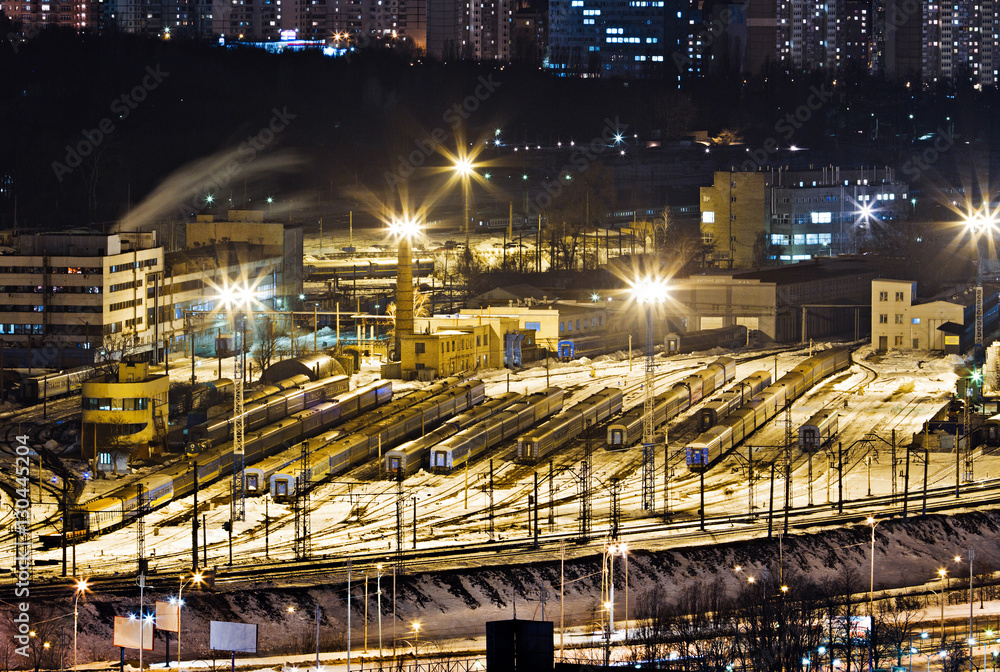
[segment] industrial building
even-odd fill
[[[745,325],[752,336],[764,341],[795,342],[838,334],[861,336],[868,331],[871,283],[879,275],[880,263],[877,258],[859,257],[820,258],[787,266],[749,271],[705,273],[672,284],[667,308],[687,331],[717,328],[734,325]]]
[[[157,340],[157,329],[151,318],[156,301],[153,289],[164,267],[164,252],[153,233],[105,234],[87,229],[62,232],[21,235],[13,238],[13,252],[0,255],[0,337],[5,343],[6,367],[61,369],[88,364],[103,359],[151,352]]]
[[[892,168],[849,170],[833,167],[805,171],[759,170],[756,161],[748,158],[740,170],[715,173],[713,186],[701,188],[701,224],[703,241],[714,246],[710,261],[716,268],[741,269],[778,263],[790,263],[814,258],[856,253],[863,248],[871,228],[907,218],[912,208],[907,184],[898,180]]]
[[[872,345],[880,351],[891,349],[943,351],[952,354],[963,354],[973,343],[975,335],[975,290],[971,288],[947,292],[927,300],[917,301],[917,283],[905,280],[879,279],[871,282],[871,323]],[[986,285],[984,289],[984,334],[995,332],[998,325],[997,287]]]
[[[97,472],[127,473],[129,458],[149,458],[164,446],[167,428],[169,377],[165,375],[149,375],[147,362],[122,362],[117,368],[117,374],[106,374],[84,383],[82,389],[81,451],[83,459],[92,462]]]

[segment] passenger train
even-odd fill
[[[464,466],[552,415],[562,410],[564,394],[562,389],[555,387],[549,387],[529,396],[492,417],[477,424],[447,439],[431,450],[430,461],[431,471],[435,473],[449,473]]]
[[[666,351],[668,355],[708,350],[716,348],[732,349],[742,347],[747,344],[748,331],[745,326],[737,325],[728,327],[675,334],[668,334],[665,338]]]
[[[442,420],[479,404],[485,399],[485,385],[479,380],[460,382],[460,377],[440,390],[438,394],[409,408],[352,433],[342,431],[340,436],[328,442],[324,436],[314,442],[318,449],[311,453],[309,469],[303,475],[303,469],[288,467],[273,473],[270,480],[270,492],[276,502],[286,502],[294,498],[300,485],[309,487],[328,477],[344,472],[382,455],[400,442],[433,428]]]
[[[205,486],[221,476],[231,475],[233,471],[233,452],[231,442],[207,449],[194,460],[194,469],[183,463],[174,465],[144,479],[89,502],[70,514],[69,530],[82,534],[98,533],[114,528],[135,518],[142,502],[150,509],[189,494],[194,490],[194,472],[196,468],[199,487]],[[245,451],[244,464],[252,464],[326,428],[331,423],[356,417],[388,402],[392,397],[392,383],[387,381],[373,384],[288,417],[275,424],[245,435]]]
[[[29,377],[22,380],[20,393],[21,399],[27,404],[40,404],[43,400],[80,392],[84,383],[98,375],[98,370],[93,366],[84,366],[54,373],[45,374]]]
[[[718,399],[707,402],[701,410],[699,417],[700,431],[706,431],[734,412],[740,409],[765,388],[771,384],[771,373],[762,370],[754,373],[742,381],[733,385],[727,390],[721,393]]]
[[[397,259],[388,259],[359,262],[350,260],[319,260],[311,262],[304,267],[305,274],[312,280],[321,280],[332,279],[343,280],[389,278],[395,278],[397,274]],[[433,275],[435,266],[435,260],[430,258],[412,260],[413,277],[425,277]]]
[[[255,430],[337,397],[349,390],[349,376],[337,375],[313,381],[302,373],[290,378],[282,380],[245,395],[243,416],[244,432]],[[233,435],[233,414],[213,418],[190,429],[188,452],[193,454],[225,442]]]
[[[301,460],[304,451],[309,457],[312,466],[312,457],[331,443],[365,432],[378,423],[398,416],[410,408],[431,400],[451,387],[462,383],[462,377],[452,377],[437,381],[426,387],[413,391],[350,421],[334,429],[293,445],[265,460],[245,469],[245,485],[246,493],[251,496],[260,495],[271,491],[273,475],[283,473],[290,477],[301,471]],[[282,496],[288,496],[287,484],[285,484],[285,492]]]
[[[817,452],[826,446],[837,436],[839,428],[839,415],[837,411],[829,409],[825,409],[816,413],[805,423],[799,427],[798,436],[798,442],[799,448],[802,452],[813,453]]]
[[[704,369],[678,382],[668,390],[656,396],[654,401],[653,420],[654,427],[659,427],[735,378],[736,360],[729,357],[720,357],[710,364]],[[607,449],[611,450],[628,448],[642,439],[643,431],[644,405],[640,404],[609,425],[607,433]]]
[[[619,332],[601,335],[581,336],[583,337],[561,339],[557,345],[557,355],[559,359],[565,361],[582,357],[592,358],[601,355],[626,350],[629,343],[629,334]]]
[[[509,392],[488,401],[461,414],[446,420],[436,429],[420,437],[407,442],[396,448],[385,453],[383,474],[387,478],[394,480],[401,480],[415,473],[428,463],[428,456],[431,449],[446,439],[504,410],[521,399],[522,394]]]
[[[548,420],[535,429],[529,431],[518,438],[516,461],[525,464],[535,464],[541,459],[565,445],[597,423],[606,420],[622,411],[623,396],[620,390],[607,389],[598,392]]]
[[[850,352],[847,348],[834,348],[810,357],[778,379],[776,383],[765,388],[742,409],[733,413],[720,424],[703,433],[686,447],[686,459],[688,468],[693,471],[704,471],[714,465],[720,458],[771,419],[780,411],[825,377],[848,367],[851,363]]]

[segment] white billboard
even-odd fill
[[[140,639],[140,619],[133,616],[127,617],[114,616],[113,646],[127,648],[138,649]],[[142,623],[142,649],[149,651],[153,650],[153,621],[146,618]]]
[[[248,653],[257,653],[257,625],[231,622],[210,621],[210,648],[214,650],[243,652]]]
[[[179,616],[180,604],[176,601],[172,604],[169,602],[155,601],[155,624],[157,629],[177,633],[179,629]]]

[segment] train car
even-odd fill
[[[339,406],[340,402],[359,413],[362,408],[375,408],[375,404],[389,404],[392,398],[391,381],[383,381],[324,403],[268,426],[247,433],[245,437],[245,464],[250,467],[249,474],[256,478],[257,486],[247,491],[259,492],[262,484],[268,482],[264,474],[253,471],[253,463],[267,458],[340,421]],[[144,496],[150,510],[179,497],[185,496],[193,490],[196,470],[199,487],[207,485],[220,477],[233,474],[233,457],[231,443],[226,442],[195,455],[191,463],[177,464],[143,480]],[[70,530],[86,530],[87,534],[99,533],[133,519],[138,502],[136,485],[129,485],[82,506],[70,514]]]
[[[254,430],[304,410],[324,401],[333,401],[337,396],[349,391],[349,377],[342,375],[332,376],[312,382],[303,374],[297,374],[244,396],[244,431]],[[203,452],[207,447],[219,445],[231,439],[233,432],[233,419],[231,413],[209,420],[190,429],[188,452],[192,454]]]
[[[407,407],[396,405],[394,411],[383,415],[374,422],[367,422],[370,418],[365,418],[366,426],[347,425],[335,436],[323,435],[325,445],[310,458],[309,485],[357,466],[394,448],[398,443],[435,427],[444,415],[458,414],[483,400],[486,386],[479,380],[464,381],[460,378],[451,378],[402,398],[416,402]],[[289,501],[295,496],[302,471],[297,463],[272,475],[270,486],[272,495],[277,502]],[[429,391],[436,392],[432,397],[426,397]]]
[[[567,411],[563,411],[536,428],[519,437],[517,446],[516,461],[525,464],[533,464],[566,444],[594,425],[607,419],[621,411],[622,405],[622,391],[608,389],[596,393],[575,405]]]
[[[396,448],[385,453],[383,471],[384,477],[393,480],[402,480],[415,473],[425,465],[427,456],[431,447],[447,439],[458,431],[457,427],[453,424],[445,422],[441,426],[422,437],[407,442]]]
[[[58,372],[29,377],[24,379],[21,385],[21,399],[28,404],[35,404],[50,399],[80,392],[83,383],[99,375],[99,371],[93,366],[84,366]]]
[[[742,381],[734,384],[717,399],[706,403],[699,413],[699,431],[706,431],[720,422],[731,413],[739,409],[771,383],[771,374],[765,371],[759,371],[752,374]]]
[[[665,338],[666,351],[668,355],[681,354],[718,348],[733,349],[742,347],[747,344],[747,327],[739,325],[734,326],[683,333],[669,333]]]
[[[1000,446],[1000,415],[994,415],[986,420],[983,425],[984,439],[987,446],[993,447]]]
[[[653,428],[658,427],[669,421],[701,399],[708,380],[713,390],[733,380],[736,369],[736,361],[729,357],[720,357],[707,366],[704,370],[675,384],[669,390],[654,397]],[[640,404],[627,412],[608,426],[606,449],[611,450],[625,449],[638,442],[642,437],[643,427],[644,405]]]
[[[709,468],[731,449],[770,420],[779,412],[798,398],[825,377],[848,367],[850,363],[850,351],[846,348],[834,348],[819,353],[805,360],[781,377],[775,383],[764,388],[741,409],[714,427],[704,432],[687,446],[685,451],[688,469],[695,471],[703,471]]]
[[[326,261],[315,261],[304,267],[305,273],[312,279],[318,280],[331,279],[347,280],[360,279],[371,279],[397,277],[397,261],[393,259],[360,262],[346,260]],[[413,259],[412,265],[414,277],[425,277],[433,275],[435,266],[433,259]]]
[[[550,387],[530,395],[521,402],[512,405],[488,419],[472,426],[432,448],[430,456],[430,468],[435,473],[448,473],[467,464],[504,442],[512,439],[535,424],[562,410],[563,398],[562,388]]]
[[[805,423],[799,427],[798,436],[799,449],[804,452],[814,453],[825,447],[837,435],[839,427],[839,415],[837,411],[829,409],[825,409],[816,413]]]
[[[574,338],[566,338],[559,341],[557,345],[557,355],[560,360],[566,361],[583,357],[591,358],[627,349],[629,337],[627,333],[616,332],[607,334],[583,336]]]

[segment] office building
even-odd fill
[[[455,0],[429,0],[426,4],[426,46],[428,55],[445,60],[464,59],[507,62],[511,59],[514,33],[513,23],[515,0],[484,0],[474,3],[459,2]]]
[[[676,0],[551,0],[549,7],[549,56],[547,67],[557,76],[641,78],[646,77],[664,77],[672,81],[678,81],[682,73],[674,61],[674,56],[684,54],[684,43],[688,34],[687,5]]]
[[[58,369],[91,364],[99,359],[152,352],[157,339],[157,326],[148,318],[158,299],[151,293],[164,269],[164,254],[153,233],[107,234],[86,230],[16,236],[12,253],[0,254],[0,339],[5,340],[6,366]]]
[[[772,170],[716,172],[713,186],[701,188],[702,235],[704,243],[715,245],[710,260],[718,268],[739,269],[776,263],[801,261],[820,256],[857,253],[871,234],[872,227],[891,226],[894,221],[908,218],[911,208],[907,184],[896,179],[894,171],[887,168],[856,170],[828,167],[823,169],[803,171]]]
[[[147,458],[159,452],[166,443],[168,408],[169,377],[165,375],[150,375],[147,362],[128,362],[118,365],[116,373],[98,376],[82,385],[81,452],[83,459],[91,461],[98,472],[127,473],[129,458]]]

